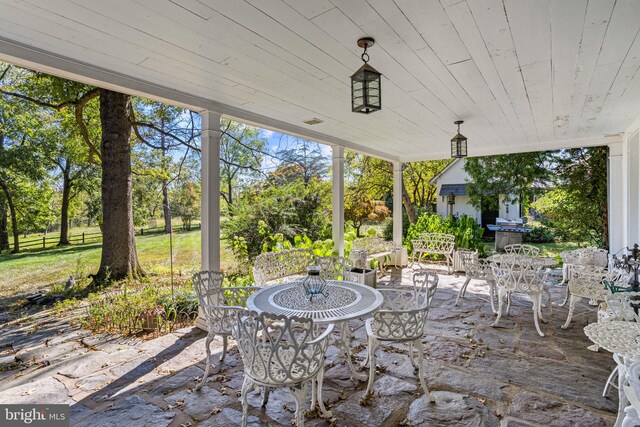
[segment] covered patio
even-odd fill
[[[617,406],[615,389],[607,399],[601,396],[604,384],[614,365],[609,353],[588,351],[589,342],[581,328],[595,320],[595,313],[585,302],[578,307],[581,313],[567,331],[560,328],[566,318],[566,311],[556,306],[543,328],[547,336],[540,338],[534,329],[529,301],[515,297],[510,316],[505,317],[500,328],[491,327],[493,319],[484,282],[473,280],[459,307],[453,303],[464,278],[442,275],[425,330],[426,379],[436,400],[434,405],[427,402],[408,359],[405,346],[384,346],[378,353],[378,373],[372,399],[363,400],[366,383],[352,380],[348,367],[334,346],[328,348],[324,398],[333,414],[333,419],[322,419],[309,412],[305,426],[374,426],[401,425],[424,426],[513,426],[571,425],[600,426],[613,425]],[[39,319],[37,332],[33,333],[33,325],[13,328],[0,339],[0,346],[11,341],[21,358],[34,358],[34,363],[17,377],[14,370],[0,374],[0,403],[36,403],[45,401],[70,404],[71,424],[81,426],[128,425],[136,419],[158,427],[188,425],[221,426],[240,425],[242,409],[238,396],[243,380],[242,362],[234,343],[220,371],[214,370],[207,385],[198,391],[194,389],[204,372],[204,331],[188,328],[147,342],[106,336],[96,336],[49,314]],[[249,426],[288,426],[293,418],[294,401],[286,390],[275,389],[266,408],[261,407],[262,397],[255,392],[249,396]],[[361,363],[366,353],[363,321],[352,321],[350,325],[358,342],[353,340],[357,362]],[[410,284],[411,269],[405,269],[401,277],[397,272],[382,285]],[[551,288],[554,301],[562,300],[564,288]],[[214,362],[219,356],[223,345],[217,339],[213,345]]]
[[[449,0],[433,1],[322,0],[224,1],[172,0],[56,1],[0,0],[0,60],[131,95],[138,95],[201,112],[202,204],[201,270],[220,270],[220,120],[224,117],[332,146],[333,201],[332,222],[335,251],[344,255],[344,151],[350,150],[388,160],[393,164],[393,242],[402,246],[402,163],[448,158],[456,120],[462,120],[470,157],[591,146],[609,146],[609,252],[616,255],[640,239],[640,3],[632,0],[606,1]],[[602,398],[602,389],[614,364],[608,352],[591,352],[581,327],[596,321],[594,310],[585,305],[569,329],[560,329],[567,310],[556,308],[540,338],[533,327],[529,303],[517,298],[500,328],[491,328],[493,317],[483,286],[473,282],[461,307],[454,307],[455,296],[464,279],[442,273],[426,329],[427,379],[437,403],[428,406],[403,350],[388,345],[379,353],[380,370],[373,399],[361,401],[366,384],[352,382],[334,347],[328,349],[325,394],[336,420],[310,418],[311,425],[612,425],[618,398]],[[0,341],[18,343],[28,358],[48,354],[49,362],[21,376],[3,375],[0,403],[55,401],[70,403],[73,425],[116,425],[136,419],[157,425],[238,425],[242,410],[236,394],[242,385],[242,368],[237,349],[201,391],[194,391],[195,379],[203,374],[204,333],[194,328],[144,343],[121,342],[85,336],[83,332],[45,317],[36,332],[17,327]],[[368,51],[371,64],[383,74],[381,111],[365,115],[351,112],[349,76],[362,65],[357,39],[366,36],[377,41]],[[257,395],[250,398],[251,425],[288,425],[292,417],[289,396],[276,392],[264,410]],[[360,360],[366,354],[363,322],[351,323]],[[390,279],[394,285],[410,283],[411,268],[396,270]],[[554,302],[562,300],[565,289],[551,287]]]

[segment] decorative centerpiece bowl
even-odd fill
[[[308,275],[303,279],[301,283],[306,294],[311,302],[315,296],[316,297],[320,295],[327,296],[326,290],[327,286],[325,279],[320,276],[320,271],[318,267],[308,267]]]

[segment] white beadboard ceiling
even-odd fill
[[[640,115],[640,0],[181,0],[0,0],[0,59],[126,91],[171,101],[198,109],[209,108],[258,125],[377,155],[388,159],[408,161],[449,157],[449,140],[455,133],[454,120],[463,119],[462,133],[469,138],[469,155],[482,155],[601,144],[612,139],[604,136],[620,133]],[[350,112],[350,76],[361,64],[357,38],[373,36],[377,44],[369,50],[372,65],[383,74],[382,111],[367,115]],[[315,117],[324,122],[313,126],[303,123]]]

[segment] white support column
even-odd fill
[[[626,170],[623,153],[623,143],[617,143],[609,144],[608,179],[607,185],[608,203],[609,247],[610,253],[615,254],[626,247],[627,209],[627,187]]]
[[[202,270],[220,271],[220,135],[220,114],[212,111],[201,112],[201,175],[202,179],[201,198],[201,266]]]
[[[220,128],[220,114],[212,111],[205,111],[200,114],[201,118],[201,271],[211,270],[220,272],[220,139],[221,135]],[[195,325],[201,329],[206,330],[207,326],[201,307]]]
[[[340,256],[344,256],[344,148],[340,146],[332,146],[332,235],[334,243],[334,251]]]
[[[402,162],[393,162],[393,242],[399,245],[402,245],[403,229],[403,224],[402,217],[403,219],[402,186],[403,175],[402,170]]]

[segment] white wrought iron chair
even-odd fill
[[[494,321],[493,326],[497,326],[502,315],[504,299],[508,300],[507,314],[509,314],[510,304],[510,297],[512,293],[518,293],[527,295],[533,302],[534,323],[537,331],[540,336],[544,336],[539,325],[539,320],[545,322],[542,316],[541,308],[542,304],[542,296],[546,291],[545,283],[547,273],[542,263],[535,258],[529,256],[517,255],[503,255],[494,257],[491,262],[491,266],[497,290],[498,298],[498,307],[496,320]]]
[[[320,276],[326,280],[347,280],[347,278],[353,265],[351,260],[347,258],[339,256],[327,256],[321,257],[316,257],[314,262],[320,268]]]
[[[381,309],[365,322],[366,331],[368,338],[369,379],[365,397],[370,394],[374,383],[376,366],[375,352],[380,342],[404,342],[408,344],[410,361],[413,367],[418,370],[419,380],[424,391],[428,395],[431,402],[435,401],[428,389],[424,375],[423,368],[424,351],[422,341],[424,334],[424,328],[430,304],[438,283],[438,275],[431,271],[419,271],[413,275],[413,289],[378,289],[384,296],[384,301]],[[417,366],[413,352],[414,345],[418,354]]]
[[[628,286],[631,274],[619,269],[609,270],[600,266],[588,265],[582,266],[575,266],[572,271],[572,276],[569,280],[568,286],[569,294],[569,310],[567,318],[561,329],[567,329],[573,317],[576,303],[583,297],[592,301],[601,302],[606,300],[606,297],[612,293],[604,286],[604,280],[607,280],[612,286]]]
[[[325,354],[334,325],[329,325],[322,333],[316,336],[319,330],[310,319],[265,313],[259,314],[252,311],[245,315],[239,312],[234,328],[239,350],[244,366],[244,380],[241,393],[243,412],[242,427],[247,425],[248,412],[247,393],[257,385],[264,386],[263,406],[267,404],[271,388],[284,387],[288,388],[296,403],[295,419],[298,427],[302,427],[304,422],[305,400],[309,382],[312,382],[312,408],[316,403],[316,397],[322,415],[329,418],[332,414],[326,410],[322,398],[322,386],[324,374]]]
[[[460,290],[455,302],[457,307],[459,299],[465,295],[468,284],[473,279],[486,281],[489,286],[491,306],[493,313],[497,313],[494,302],[495,293],[495,283],[489,260],[479,259],[477,251],[458,250],[457,253],[461,260],[465,273],[466,279]]]
[[[506,254],[515,255],[527,256],[536,257],[540,255],[540,249],[534,246],[526,244],[513,244],[504,246],[504,250]]]
[[[228,338],[231,334],[238,310],[243,311],[247,298],[260,287],[222,287],[224,273],[213,271],[203,271],[195,274],[192,279],[207,325],[208,332],[205,343],[207,356],[205,372],[201,381],[195,388],[199,389],[205,384],[210,371],[211,363],[211,343],[217,334],[223,338],[223,349],[220,359],[221,364],[227,352]]]
[[[609,264],[609,255],[607,250],[593,247],[586,248],[581,248],[570,251],[565,251],[560,254],[563,261],[562,273],[563,275],[562,283],[567,283],[573,276],[573,270],[582,266],[594,266],[603,268],[607,268]],[[565,299],[559,306],[564,306],[569,300],[570,295],[568,286],[567,285]]]

